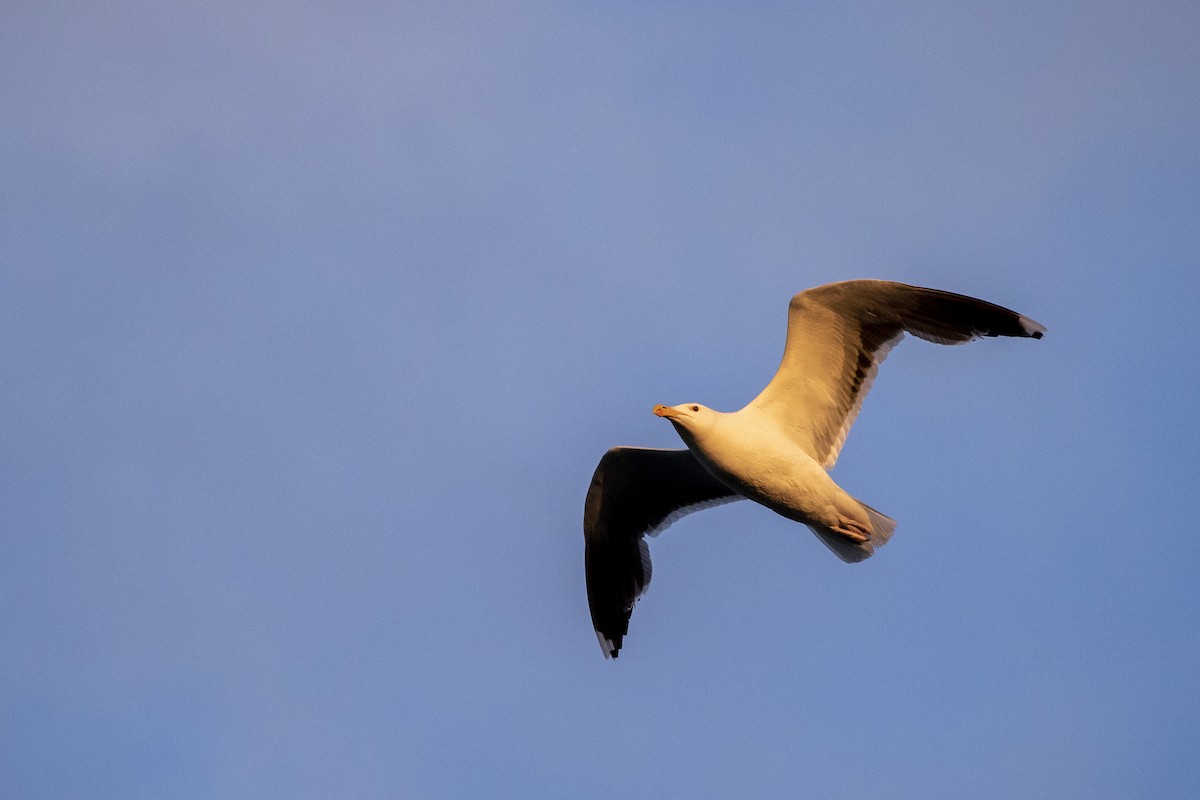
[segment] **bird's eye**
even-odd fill
[[[690,408],[693,412],[697,412],[700,410],[698,405],[694,405]]]

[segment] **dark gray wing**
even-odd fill
[[[676,450],[618,447],[609,450],[600,460],[587,493],[584,516],[585,564],[588,601],[595,630],[606,659],[618,655],[635,602],[650,584],[651,563],[645,535],[655,535],[684,514],[720,503],[736,500],[742,497],[712,476],[686,449]]]

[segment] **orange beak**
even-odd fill
[[[655,415],[669,419],[678,416],[678,412],[671,408],[660,404],[653,407],[653,412]]]

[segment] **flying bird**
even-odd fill
[[[584,526],[587,593],[593,625],[605,658],[618,656],[635,603],[651,582],[651,562],[645,537],[655,535],[688,512],[747,498],[808,527],[844,562],[861,562],[889,540],[897,522],[848,494],[828,476],[881,363],[906,332],[937,344],[961,344],[979,337],[1007,336],[1041,339],[1046,327],[1009,309],[960,294],[878,280],[853,280],[820,286],[796,294],[789,303],[787,336],[781,366],[763,391],[739,412],[719,412],[697,403],[654,407],[653,412],[672,423],[687,449],[616,447],[603,454],[585,499]]]

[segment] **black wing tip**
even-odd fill
[[[619,653],[622,643],[623,634],[618,634],[611,636],[607,635],[597,628],[595,632],[603,654],[606,660],[610,658],[615,659],[619,657]]]
[[[1017,315],[1020,326],[1024,335],[1029,338],[1037,339],[1041,339],[1047,331],[1046,327],[1035,321],[1022,315]]]

